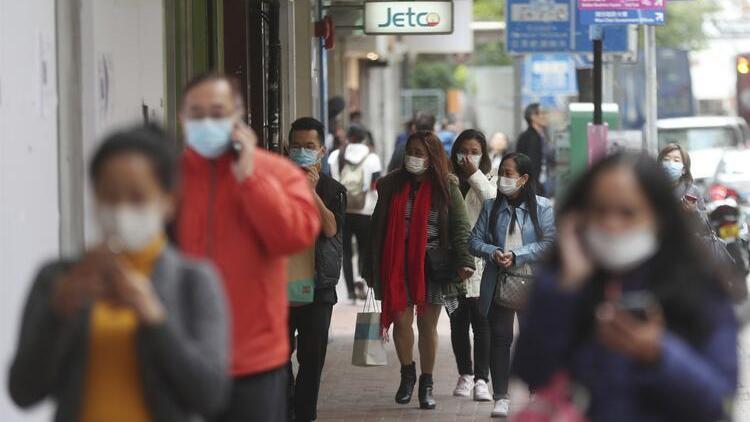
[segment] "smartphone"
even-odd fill
[[[235,161],[239,159],[241,151],[242,151],[243,147],[242,143],[232,140],[231,143],[231,150],[233,158]]]
[[[698,197],[694,196],[696,195],[689,194],[685,194],[683,198],[684,198],[685,201],[691,204],[695,204],[698,200]]]
[[[639,291],[637,292],[627,292],[623,293],[618,303],[618,308],[625,310],[638,319],[644,321],[648,319],[648,314],[654,309],[659,307],[658,301],[652,293],[645,291]]]

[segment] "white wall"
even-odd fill
[[[22,419],[22,413],[10,402],[6,387],[7,367],[16,344],[20,313],[34,272],[41,262],[58,254],[58,195],[57,128],[55,40],[55,0],[0,0],[0,279],[3,287],[0,296],[0,366],[2,385],[0,395],[0,421],[14,421]],[[35,421],[49,420],[49,406],[34,411],[22,420]]]
[[[130,124],[143,122],[142,105],[148,106],[150,122],[163,123],[165,86],[164,21],[164,9],[162,0],[81,0],[81,37],[83,101],[83,154],[88,160],[103,136],[114,129]],[[86,238],[90,241],[95,235],[90,213],[91,197],[86,195]]]

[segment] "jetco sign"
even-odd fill
[[[449,34],[453,32],[453,1],[367,1],[364,7],[364,26],[366,34]]]

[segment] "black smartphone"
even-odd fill
[[[652,293],[644,291],[638,291],[636,292],[627,292],[623,293],[618,303],[618,308],[625,310],[638,319],[644,321],[648,319],[648,314],[654,309],[659,307],[658,301]]]

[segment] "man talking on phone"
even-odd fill
[[[315,241],[322,225],[307,179],[302,171],[286,159],[256,147],[257,138],[251,129],[241,121],[244,105],[236,85],[230,78],[217,74],[207,74],[198,77],[188,84],[184,91],[180,117],[187,147],[182,164],[182,198],[176,233],[181,248],[189,255],[212,259],[221,274],[231,313],[233,391],[225,412],[217,420],[221,422],[248,421],[286,422],[287,365],[289,358],[286,256],[307,249]]]

